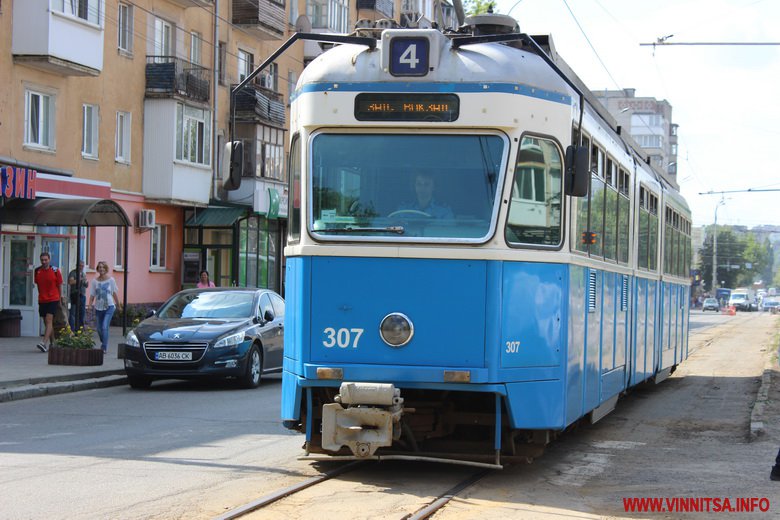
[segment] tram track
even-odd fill
[[[212,520],[234,520],[244,518],[251,518],[256,513],[262,512],[271,506],[278,503],[283,499],[291,497],[328,481],[369,466],[368,462],[357,461],[340,467],[270,493],[239,506],[219,516],[213,518]],[[444,507],[453,499],[465,490],[469,488],[494,471],[490,469],[482,469],[465,477],[412,512],[399,515],[399,520],[423,520],[429,518]],[[415,488],[415,484],[413,481],[408,487]]]
[[[356,470],[367,465],[367,462],[354,462],[310,478],[304,481],[281,489],[263,496],[231,510],[222,515],[213,518],[213,520],[232,520],[240,518],[270,505],[278,501],[333,478]]]

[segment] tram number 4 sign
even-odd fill
[[[429,40],[426,38],[402,37],[398,37],[391,40],[390,59],[390,73],[395,76],[423,76],[427,74],[429,66]]]

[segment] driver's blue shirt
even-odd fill
[[[418,202],[401,204],[397,211],[410,210],[423,212],[434,218],[438,218],[451,219],[455,217],[452,210],[448,207],[437,204],[435,200],[431,200],[426,207],[421,207]]]

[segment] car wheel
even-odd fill
[[[128,376],[128,383],[131,388],[136,389],[145,389],[149,388],[152,382],[150,378],[139,376]]]
[[[239,379],[240,385],[244,388],[257,388],[260,384],[262,368],[262,356],[257,346],[253,344],[247,356],[247,364],[245,374]]]

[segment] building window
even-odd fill
[[[154,56],[172,56],[171,36],[173,31],[170,23],[160,19],[155,19],[154,34]]]
[[[25,93],[25,144],[52,149],[54,148],[54,97],[48,94],[27,90]]]
[[[125,227],[115,227],[115,255],[114,268],[123,268],[124,264],[125,244]]]
[[[131,139],[131,113],[119,111],[117,114],[115,148],[115,159],[117,162],[130,163]]]
[[[283,130],[267,126],[260,126],[258,129],[256,167],[256,176],[280,180],[284,180],[284,134]]]
[[[210,111],[188,106],[177,102],[177,128],[176,159],[196,164],[210,165],[211,118]]]
[[[241,82],[249,76],[253,70],[254,66],[253,59],[253,54],[239,49],[238,52],[238,82]]]
[[[151,253],[150,258],[150,267],[162,269],[166,267],[167,228],[169,226],[163,225],[156,225],[153,229],[150,238],[150,249]]]
[[[289,106],[296,88],[297,80],[296,72],[292,70],[288,70],[288,76],[287,80],[288,84],[288,90],[287,105]]]
[[[90,158],[98,158],[98,128],[99,120],[98,116],[99,112],[98,105],[83,104],[83,121],[82,156]]]
[[[191,63],[196,64],[201,64],[201,59],[202,39],[200,33],[196,32],[192,32],[191,35],[190,60]]]
[[[54,0],[52,8],[56,11],[77,17],[97,25],[99,25],[101,20],[101,0]]]
[[[128,4],[119,3],[118,6],[117,22],[118,28],[118,48],[128,53],[132,53],[133,47],[133,6]]]
[[[635,135],[633,136],[639,145],[643,148],[662,148],[663,144],[662,136],[658,135]]]

